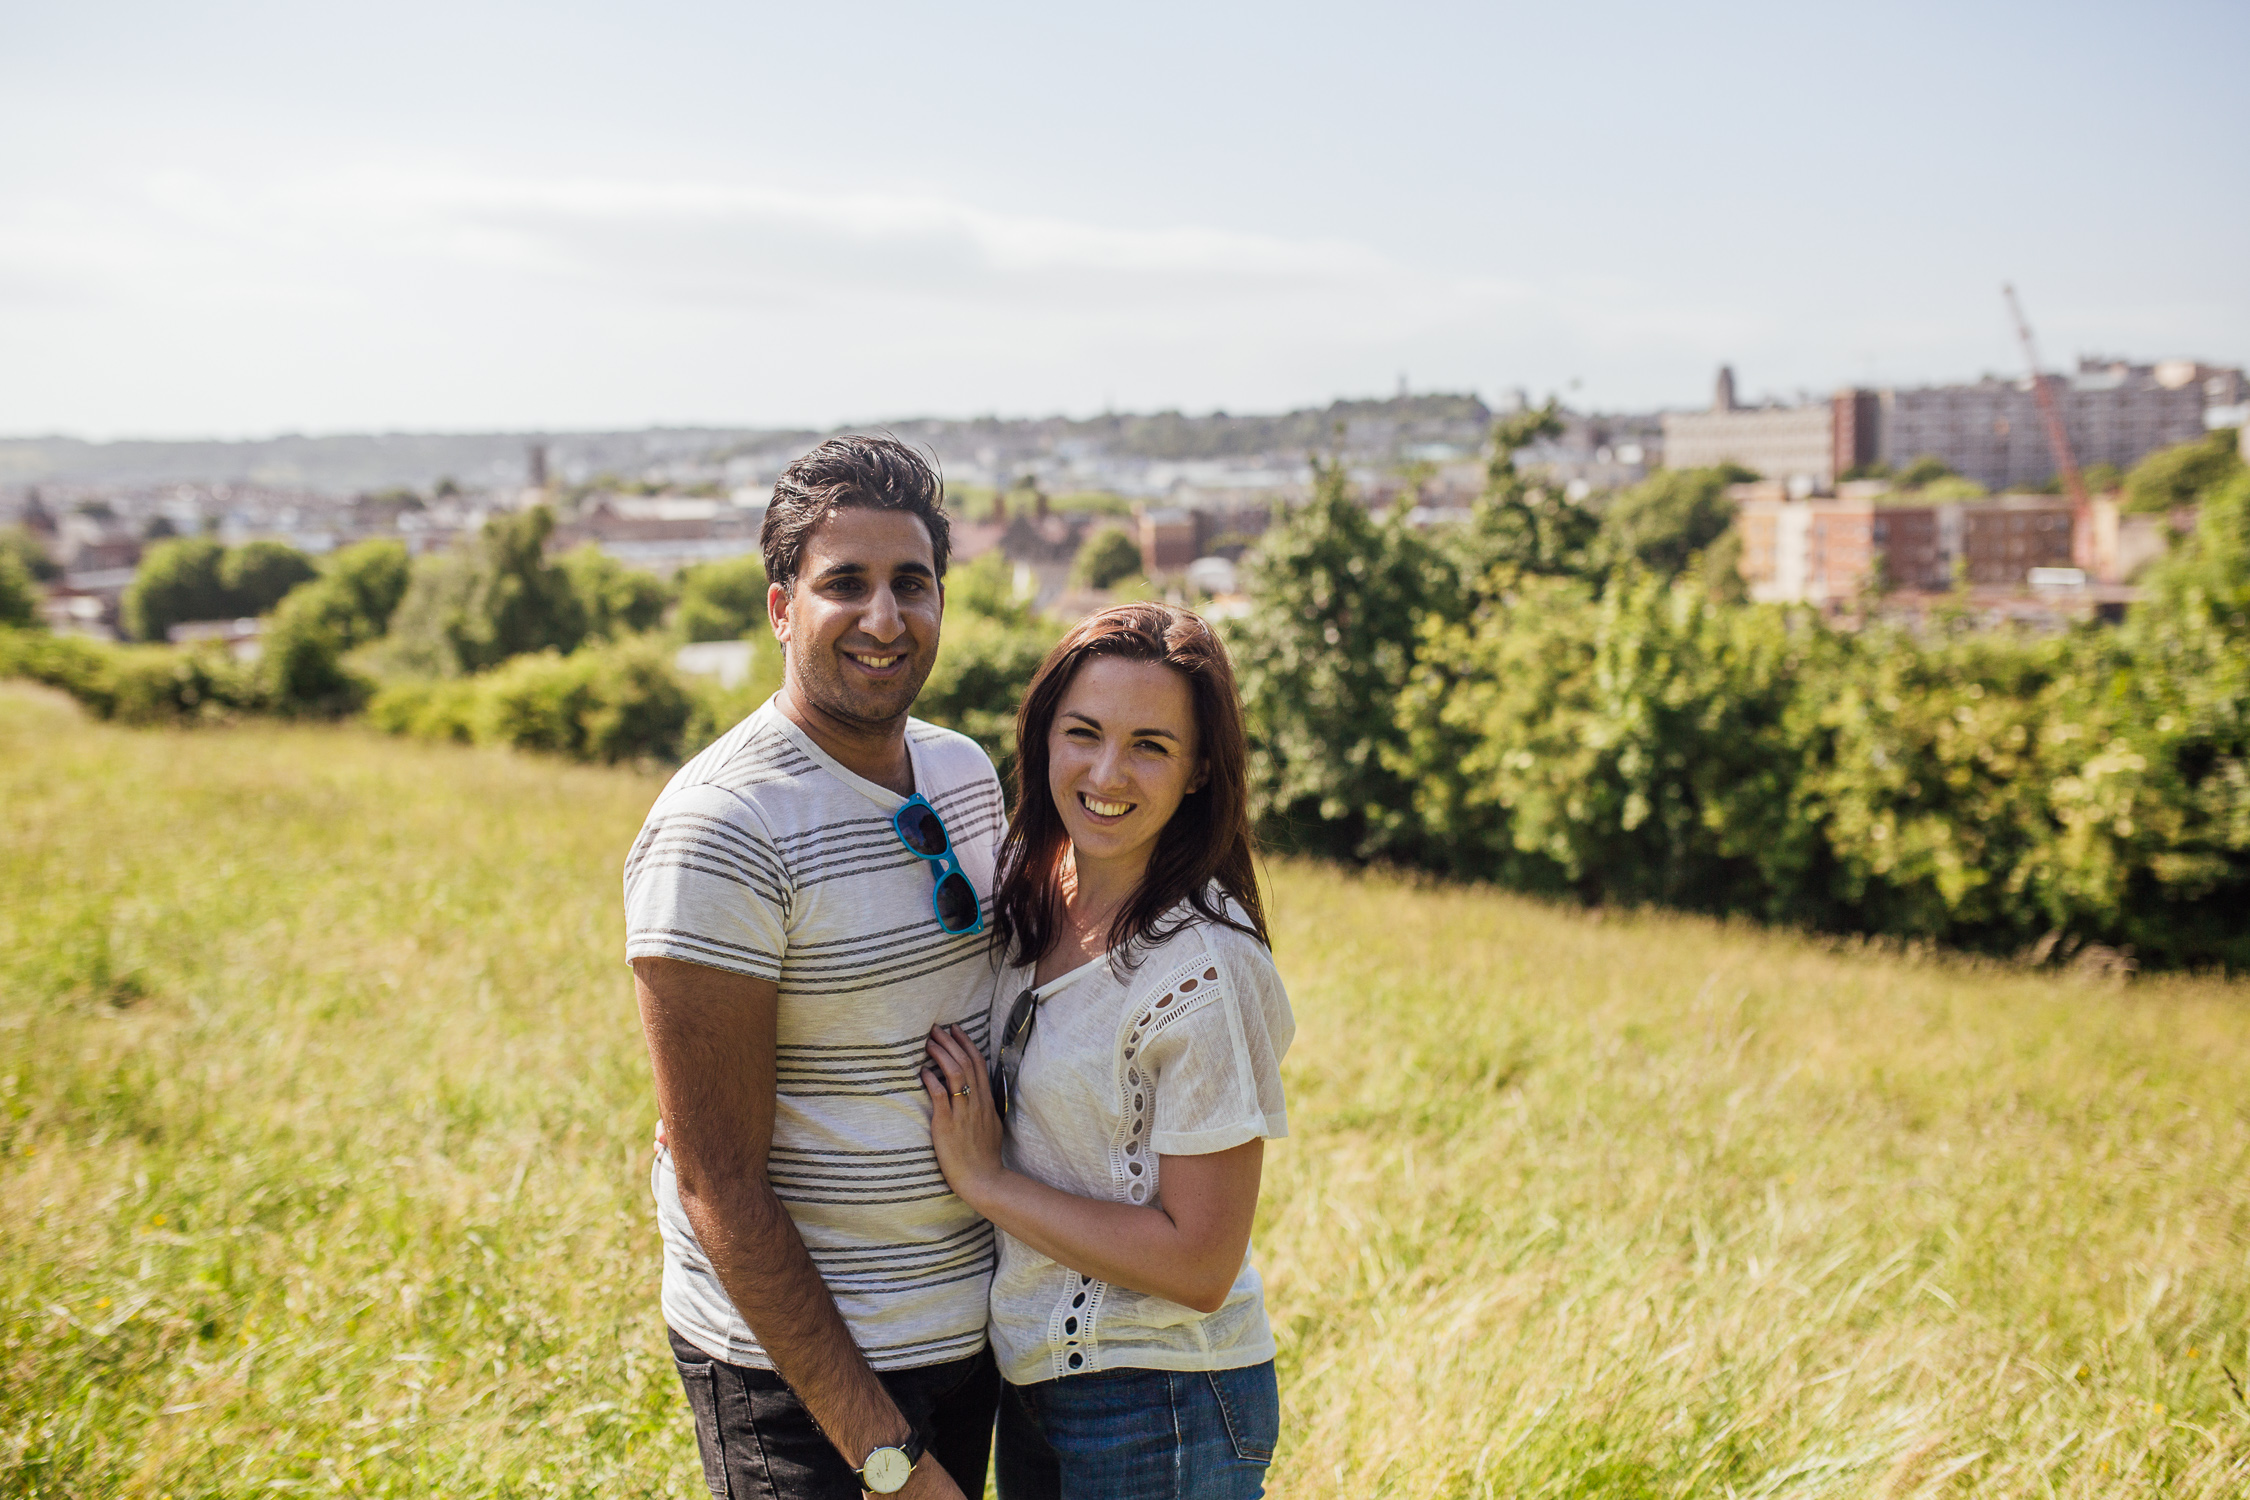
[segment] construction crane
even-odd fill
[[[2036,401],[2043,420],[2050,449],[2074,507],[2083,518],[2089,507],[2089,499],[2071,448],[2060,409],[2041,367],[2032,334],[2012,284],[2004,284],[2003,293],[2012,314],[2030,371]]]

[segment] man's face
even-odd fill
[[[802,704],[835,719],[872,728],[886,727],[905,715],[933,668],[939,643],[943,594],[936,577],[931,540],[920,518],[903,512],[851,507],[835,511],[814,529],[804,547],[793,592],[774,584],[769,590],[769,618],[787,653],[787,674]]]

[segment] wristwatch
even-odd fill
[[[862,1467],[856,1472],[864,1492],[877,1494],[893,1494],[902,1489],[910,1478],[915,1464],[924,1453],[926,1447],[916,1432],[897,1445],[877,1447],[869,1453]]]

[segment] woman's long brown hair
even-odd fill
[[[1248,815],[1245,735],[1231,661],[1208,623],[1190,611],[1148,602],[1104,609],[1073,628],[1044,660],[1019,707],[1013,817],[1000,854],[998,886],[993,901],[995,942],[1011,964],[1034,964],[1060,936],[1061,865],[1069,834],[1049,790],[1049,733],[1063,696],[1082,665],[1098,656],[1162,665],[1181,674],[1191,689],[1204,784],[1186,796],[1160,833],[1140,886],[1114,919],[1107,945],[1129,969],[1136,944],[1160,942],[1191,919],[1186,916],[1160,931],[1159,920],[1185,902],[1197,916],[1247,932],[1270,946],[1253,864],[1254,846]],[[1239,920],[1209,893],[1214,882],[1249,920]]]

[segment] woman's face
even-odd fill
[[[1200,787],[1204,778],[1191,690],[1184,676],[1165,665],[1097,656],[1081,665],[1066,689],[1048,733],[1049,789],[1074,846],[1077,865],[1118,862],[1145,866],[1162,831],[1185,796]]]

